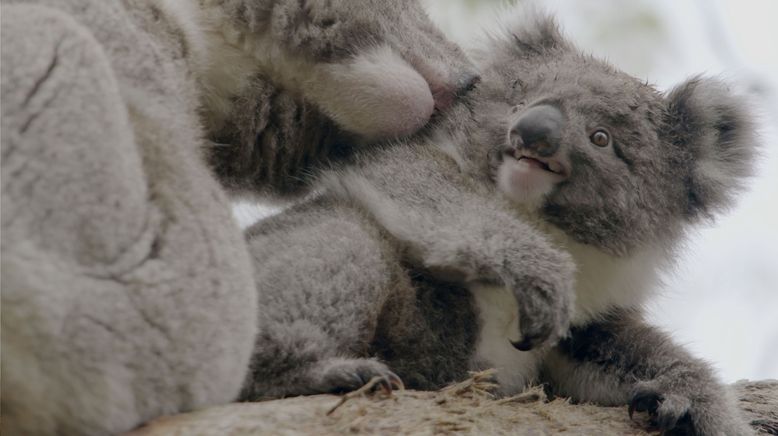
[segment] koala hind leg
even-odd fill
[[[413,304],[410,287],[402,287],[401,267],[384,239],[371,222],[354,209],[343,207],[333,208],[324,198],[291,209],[278,216],[266,220],[247,230],[249,249],[253,257],[259,304],[259,329],[250,371],[241,396],[244,400],[355,390],[375,376],[384,377],[384,386],[399,385],[399,379],[382,363],[368,357],[370,343],[374,338],[378,320],[388,300],[397,301],[396,293],[407,291],[408,304]]]
[[[669,337],[658,329],[645,323],[637,312],[622,310],[613,312],[601,320],[572,328],[570,336],[562,341],[548,356],[544,369],[545,376],[556,392],[582,402],[594,402],[605,405],[627,405],[630,416],[637,412],[647,412],[654,426],[667,434],[717,435],[744,435],[753,433],[740,415],[735,403],[726,388],[719,383],[709,365],[694,357],[671,341]]]

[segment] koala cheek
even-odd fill
[[[305,83],[307,93],[322,110],[344,129],[372,140],[409,135],[421,128],[427,123],[434,110],[434,100],[428,85],[424,78],[399,56],[387,47],[379,47],[365,54],[360,55],[343,64],[332,64],[317,66],[315,75]]]

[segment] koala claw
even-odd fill
[[[633,419],[633,415],[635,411],[640,412],[647,412],[650,414],[655,414],[659,404],[662,400],[661,395],[653,392],[639,392],[634,395],[630,401],[628,408],[628,412],[630,419]]]
[[[324,393],[342,393],[356,390],[366,385],[375,377],[380,377],[374,386],[388,393],[396,389],[404,389],[403,381],[384,364],[371,359],[359,359],[332,359],[323,366],[315,384],[315,390]]]
[[[551,336],[552,330],[550,326],[546,326],[544,329],[536,333],[532,334],[528,332],[523,334],[520,340],[516,341],[510,341],[513,347],[521,351],[528,351],[534,348],[543,342]]]
[[[673,435],[677,436],[686,435],[692,435],[696,434],[691,421],[690,410],[691,405],[689,399],[676,395],[663,395],[653,390],[640,390],[635,393],[630,401],[628,409],[629,416],[631,420],[635,411],[640,412],[648,412],[650,419],[650,425],[656,429],[661,431],[663,435]]]
[[[393,390],[405,390],[404,384],[400,378],[395,374],[390,371],[386,375],[382,376],[379,383],[381,387],[384,391],[390,392]]]
[[[534,250],[532,262],[523,260],[508,263],[512,265],[518,265],[517,269],[504,275],[506,284],[513,292],[518,306],[519,340],[510,342],[519,351],[528,351],[546,342],[553,345],[568,333],[575,299],[574,286],[575,266],[568,253],[539,245]]]
[[[511,341],[512,346],[518,350],[521,351],[527,351],[531,350],[534,346],[533,342],[528,338],[524,337],[521,340],[517,341]]]
[[[546,342],[555,343],[568,332],[571,315],[571,309],[573,298],[572,281],[568,281],[567,277],[563,276],[555,283],[542,283],[520,287],[522,293],[516,297],[519,305],[519,327],[521,335],[519,340],[511,342],[514,347],[521,351],[528,351]]]

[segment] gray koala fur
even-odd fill
[[[155,417],[235,400],[244,380],[256,332],[257,298],[245,242],[231,215],[231,204],[208,164],[215,166],[207,139],[226,132],[235,103],[256,98],[252,88],[260,76],[334,125],[363,141],[408,134],[425,123],[436,105],[449,105],[461,73],[471,67],[461,51],[438,34],[417,4],[399,1],[361,14],[350,1],[311,2],[301,10],[299,1],[78,0],[2,0],[2,429],[4,434],[115,434]],[[266,120],[257,122],[282,138],[295,120],[273,98],[261,101]],[[290,163],[304,167],[318,157],[305,143],[286,143],[295,148]],[[325,12],[336,14],[337,22],[326,21],[327,34],[297,16],[301,13],[319,17]],[[261,152],[250,161],[275,165],[279,160]],[[427,35],[417,52],[406,43],[419,35]],[[404,84],[415,96],[390,97]],[[349,100],[362,102],[358,113],[342,104]],[[364,113],[383,114],[375,124]],[[305,129],[314,133],[319,125],[312,122]],[[367,28],[364,38],[350,34]],[[238,150],[229,158],[243,159]],[[398,80],[386,82],[387,73]]]
[[[2,3],[2,428],[4,434],[105,434],[125,431],[154,416],[230,401],[240,387],[256,326],[256,296],[251,293],[251,268],[240,233],[231,218],[228,200],[200,158],[201,129],[194,110],[193,79],[171,45],[159,44],[171,36],[163,26],[141,33],[136,28],[146,9],[134,16],[122,14],[119,2],[50,2],[51,6]]]
[[[209,159],[223,184],[235,193],[285,197],[307,193],[314,170],[333,161],[344,161],[366,143],[413,133],[427,123],[433,113],[447,108],[478,79],[473,66],[459,47],[452,43],[431,23],[417,0],[385,0],[316,2],[283,0],[199,0],[209,14],[216,4],[220,13],[226,15],[230,29],[221,30],[223,39],[240,48],[240,53],[255,57],[262,68],[247,69],[239,80],[227,80],[220,74],[205,74],[206,88],[219,88],[231,83],[233,95],[211,106],[206,117],[214,146],[209,148]],[[255,37],[251,41],[232,42],[232,32]],[[232,54],[221,55],[230,63]]]
[[[658,271],[670,265],[687,228],[729,206],[751,168],[756,143],[747,104],[716,79],[693,77],[665,95],[597,59],[583,54],[561,36],[553,20],[532,15],[527,21],[491,38],[484,50],[475,54],[483,82],[450,110],[436,126],[412,138],[356,155],[353,165],[323,173],[320,196],[252,226],[246,234],[253,259],[260,307],[258,335],[250,374],[241,397],[245,400],[355,389],[377,375],[389,386],[398,384],[397,375],[410,387],[429,389],[460,378],[469,370],[497,367],[501,394],[513,394],[532,382],[545,382],[556,394],[607,405],[629,405],[630,411],[649,412],[659,429],[675,434],[736,435],[752,434],[708,364],[692,356],[641,318],[642,306],[656,290]],[[511,132],[538,109],[557,116],[554,151],[531,148]],[[540,176],[554,181],[530,187],[517,185],[521,159],[528,158],[557,172]],[[594,145],[594,133],[605,129],[608,144]]]

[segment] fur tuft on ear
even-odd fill
[[[688,218],[710,217],[719,210],[731,206],[735,197],[742,189],[744,180],[751,175],[757,147],[754,120],[745,98],[732,92],[725,82],[715,79],[695,76],[674,88],[666,97],[666,133],[671,144],[679,149],[680,155],[685,156],[678,164],[689,169],[686,180],[687,198],[685,212]]]
[[[555,17],[541,11],[528,8],[524,12],[522,18],[507,29],[509,33],[510,39],[509,40],[520,53],[531,56],[537,54],[542,54],[548,51],[570,49],[571,45],[562,34]]]
[[[528,58],[542,55],[555,50],[568,50],[573,48],[572,44],[563,36],[554,16],[533,7],[519,7],[510,12],[511,17],[505,20],[498,30],[492,33],[488,33],[486,39],[480,48],[475,50],[474,59],[481,61],[497,58],[502,59],[498,54],[521,58]]]

